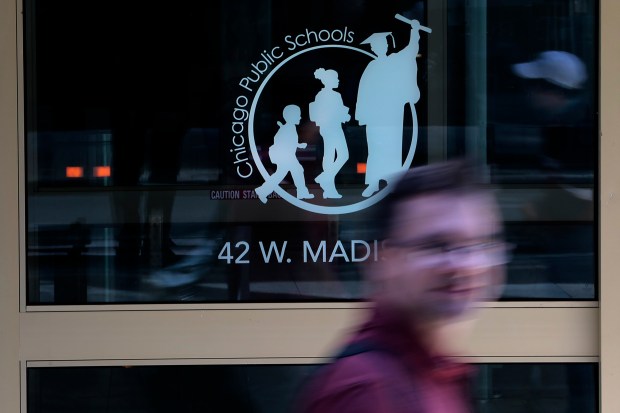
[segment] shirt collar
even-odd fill
[[[473,366],[459,361],[452,357],[434,353],[425,346],[421,337],[411,325],[411,321],[400,312],[386,307],[375,306],[369,319],[360,329],[357,339],[372,341],[389,352],[398,355],[412,369],[440,381],[450,381],[466,379],[472,375],[474,371]]]

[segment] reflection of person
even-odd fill
[[[362,42],[362,44],[370,43],[372,50],[377,56],[365,69],[360,80],[355,115],[360,125],[366,125],[368,152],[365,181],[367,187],[361,195],[367,197],[378,191],[380,180],[390,181],[402,168],[402,141],[404,114],[404,106],[409,103],[412,111],[420,95],[417,83],[417,69],[416,58],[418,51],[419,32],[420,26],[418,22],[413,20],[409,44],[399,52],[387,54],[388,48],[387,38],[392,33],[375,33]]]
[[[154,4],[146,10],[136,3],[117,4],[124,12],[113,15],[117,29],[109,33],[110,38],[105,47],[109,47],[109,58],[104,59],[109,71],[105,77],[111,79],[106,90],[108,100],[101,100],[110,107],[110,129],[112,136],[111,179],[115,189],[111,195],[112,209],[117,243],[115,260],[117,267],[115,288],[139,289],[141,282],[140,273],[146,268],[156,270],[175,263],[179,258],[175,252],[172,237],[172,214],[176,193],[177,176],[181,167],[181,151],[184,137],[190,125],[187,103],[190,96],[186,87],[189,53],[182,40],[186,38],[182,30],[162,30],[161,21],[181,22],[185,17],[184,12],[170,10],[166,7]]]
[[[148,257],[148,263],[156,269],[176,262],[171,235],[171,218],[175,194],[174,189],[141,191],[137,190],[143,173],[148,173],[148,183],[163,185],[175,185],[180,165],[180,149],[187,126],[182,114],[157,112],[134,117],[118,108],[118,114],[111,132],[114,140],[112,169],[115,186],[132,189],[132,191],[115,191],[113,195],[113,209],[119,229],[118,233],[117,262],[123,269],[134,271],[140,266],[139,259]],[[138,279],[132,274],[133,281],[125,280],[137,287]]]
[[[470,411],[467,389],[471,368],[455,359],[456,345],[464,338],[459,334],[471,327],[474,303],[496,297],[503,280],[507,249],[502,241],[498,208],[489,192],[475,184],[475,171],[464,161],[450,161],[410,170],[395,184],[393,191],[379,206],[378,223],[379,237],[383,242],[379,260],[369,263],[365,271],[369,280],[377,287],[371,297],[373,305],[368,318],[346,342],[344,349],[332,362],[320,368],[302,389],[298,405],[300,413],[390,413],[394,412],[439,413]]]
[[[553,50],[540,53],[537,58],[528,62],[515,64],[511,67],[515,74],[524,80],[524,85],[530,111],[528,115],[530,123],[540,124],[543,143],[543,151],[542,166],[550,171],[564,169],[592,170],[594,166],[594,125],[593,110],[588,107],[584,87],[588,77],[585,66],[579,57],[567,52]]]
[[[530,235],[532,247],[545,254],[544,261],[548,282],[562,284],[590,282],[593,275],[592,256],[594,241],[591,223],[594,216],[594,198],[593,194],[597,131],[596,113],[588,99],[586,87],[588,76],[585,65],[581,59],[572,53],[556,50],[549,50],[541,53],[531,61],[512,65],[513,73],[523,80],[530,112],[527,121],[536,125],[541,143],[540,167],[545,173],[546,185],[539,195],[523,206],[522,210],[526,219],[539,222],[562,222],[562,225],[555,225],[546,231],[535,231]],[[563,288],[559,294],[566,294]]]
[[[274,137],[274,143],[269,149],[269,155],[271,162],[276,165],[276,171],[259,187],[255,191],[258,196],[263,203],[267,203],[267,197],[279,184],[289,172],[297,189],[297,199],[310,199],[314,197],[308,190],[305,184],[304,171],[296,156],[297,148],[304,149],[308,144],[298,142],[298,135],[296,127],[300,122],[301,118],[301,111],[299,107],[295,105],[287,105],[283,111],[283,116],[286,122],[285,124],[278,123],[280,127]]]
[[[344,104],[341,95],[334,90],[339,84],[337,71],[318,68],[313,75],[323,83],[324,88],[316,94],[315,101],[311,103],[309,108],[310,120],[314,121],[319,128],[324,141],[323,172],[314,179],[323,188],[323,198],[342,198],[335,186],[335,177],[349,157],[346,139],[341,125],[351,119],[348,109]]]

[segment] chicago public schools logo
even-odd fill
[[[269,202],[269,196],[274,192],[293,205],[308,211],[324,214],[343,214],[359,211],[379,201],[387,195],[394,180],[411,165],[417,143],[418,127],[415,106],[420,97],[417,81],[417,66],[416,59],[419,49],[420,30],[431,34],[431,29],[397,14],[396,19],[409,24],[411,28],[407,45],[397,51],[394,37],[390,32],[374,33],[360,43],[364,46],[369,45],[372,53],[354,46],[354,32],[321,30],[316,37],[316,41],[329,40],[332,44],[320,44],[304,48],[286,57],[279,47],[263,53],[266,63],[273,64],[282,59],[265,77],[256,91],[249,113],[247,130],[249,150],[264,183],[255,189],[256,194],[263,203]],[[344,48],[363,54],[365,59],[370,58],[357,84],[357,99],[354,108],[348,107],[338,89],[340,85],[339,73],[323,64],[312,72],[322,85],[311,102],[292,102],[281,107],[281,120],[277,121],[277,130],[270,141],[268,156],[275,169],[272,173],[268,172],[261,160],[257,147],[254,124],[257,105],[265,87],[275,73],[284,65],[303,54],[323,48]],[[323,200],[337,200],[343,198],[334,179],[349,157],[345,125],[354,120],[365,127],[367,150],[365,177],[365,187],[352,204],[341,204],[346,198],[327,206]],[[306,148],[307,143],[300,143],[298,128],[302,120],[302,107],[308,109],[309,119],[318,127],[323,146],[322,171],[312,179],[322,188],[315,195],[308,190],[303,167],[298,158],[298,150]],[[405,108],[409,103],[413,124],[410,146],[403,161],[403,136]],[[290,193],[281,188],[281,183],[289,173],[296,190]],[[298,47],[300,36],[285,36],[290,51]],[[260,77],[243,79],[239,85],[252,92],[252,82],[258,82]],[[301,37],[307,46],[310,42],[310,33],[306,30],[307,38]],[[397,52],[388,53],[389,39]],[[379,181],[384,181],[388,184],[381,189]],[[342,40],[340,44],[333,44],[336,37]]]

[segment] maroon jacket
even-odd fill
[[[456,362],[445,357],[431,355],[424,347],[405,320],[384,309],[374,309],[372,316],[351,339],[353,353],[363,350],[357,354],[340,357],[329,364],[320,368],[304,388],[296,410],[300,413],[466,413],[472,410],[469,385],[472,369],[469,365]]]

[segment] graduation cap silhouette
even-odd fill
[[[371,35],[359,44],[371,44],[371,47],[374,46],[384,43],[387,43],[387,36],[391,36],[392,40],[392,47],[395,47],[395,44],[394,37],[391,32],[378,32],[380,33],[375,33]]]

